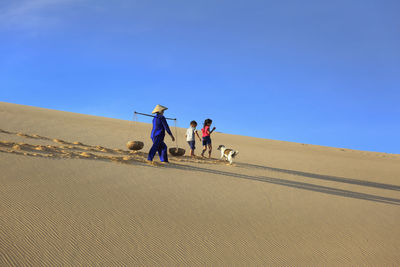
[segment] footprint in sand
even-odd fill
[[[30,137],[28,135],[20,132],[19,132],[15,135],[19,136],[24,137]]]
[[[40,146],[37,146],[33,149],[41,151],[46,151],[47,149],[47,147],[42,145],[38,145]]]
[[[63,140],[59,139],[53,139],[53,143],[54,142],[62,144],[66,144],[67,143]]]
[[[83,143],[76,141],[72,143],[75,145],[83,146]]]
[[[87,158],[93,157],[94,155],[90,153],[84,152],[83,152],[79,154],[81,156]]]
[[[14,145],[13,145],[12,149],[17,150],[21,150],[21,146],[17,144],[16,144]]]

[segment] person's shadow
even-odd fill
[[[283,169],[266,166],[263,166],[245,163],[237,163],[238,166],[245,168],[253,168],[265,170],[285,173],[300,176],[314,179],[318,179],[331,181],[344,183],[357,185],[389,190],[400,191],[400,186],[388,184],[373,182],[355,179],[324,175],[317,174],[292,170]]]
[[[173,163],[164,166],[167,168],[215,174],[237,178],[269,183],[305,190],[313,191],[332,195],[365,200],[389,204],[396,205],[400,205],[400,199],[385,197],[369,194],[340,189],[324,186],[301,182],[283,179],[264,176],[255,176],[237,173],[204,168],[202,167]],[[384,189],[396,190],[396,191],[400,190],[400,186],[377,183],[341,177],[328,176],[297,171],[281,169],[243,163],[236,163],[239,167],[254,168],[258,168],[282,172],[312,178],[346,183],[372,187]]]

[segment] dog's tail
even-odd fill
[[[232,157],[234,157],[240,152],[238,151],[234,151],[232,155]]]

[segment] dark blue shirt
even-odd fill
[[[161,136],[164,137],[165,135],[165,131],[169,132],[167,133],[171,135],[173,135],[172,134],[169,127],[165,117],[163,115],[157,114],[156,115],[153,120],[153,128],[151,133],[151,137],[152,139],[157,136]]]

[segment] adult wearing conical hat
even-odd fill
[[[153,120],[153,126],[151,134],[151,138],[153,142],[153,144],[149,152],[148,161],[153,161],[154,156],[158,152],[161,162],[168,162],[167,147],[165,143],[164,144],[165,130],[170,135],[173,141],[176,141],[169,127],[165,117],[163,116],[164,112],[168,108],[161,105],[157,105],[154,109],[152,113],[156,114]]]
[[[168,109],[167,107],[163,106],[158,104],[157,106],[156,104],[156,106],[152,112],[152,114],[162,112]]]

